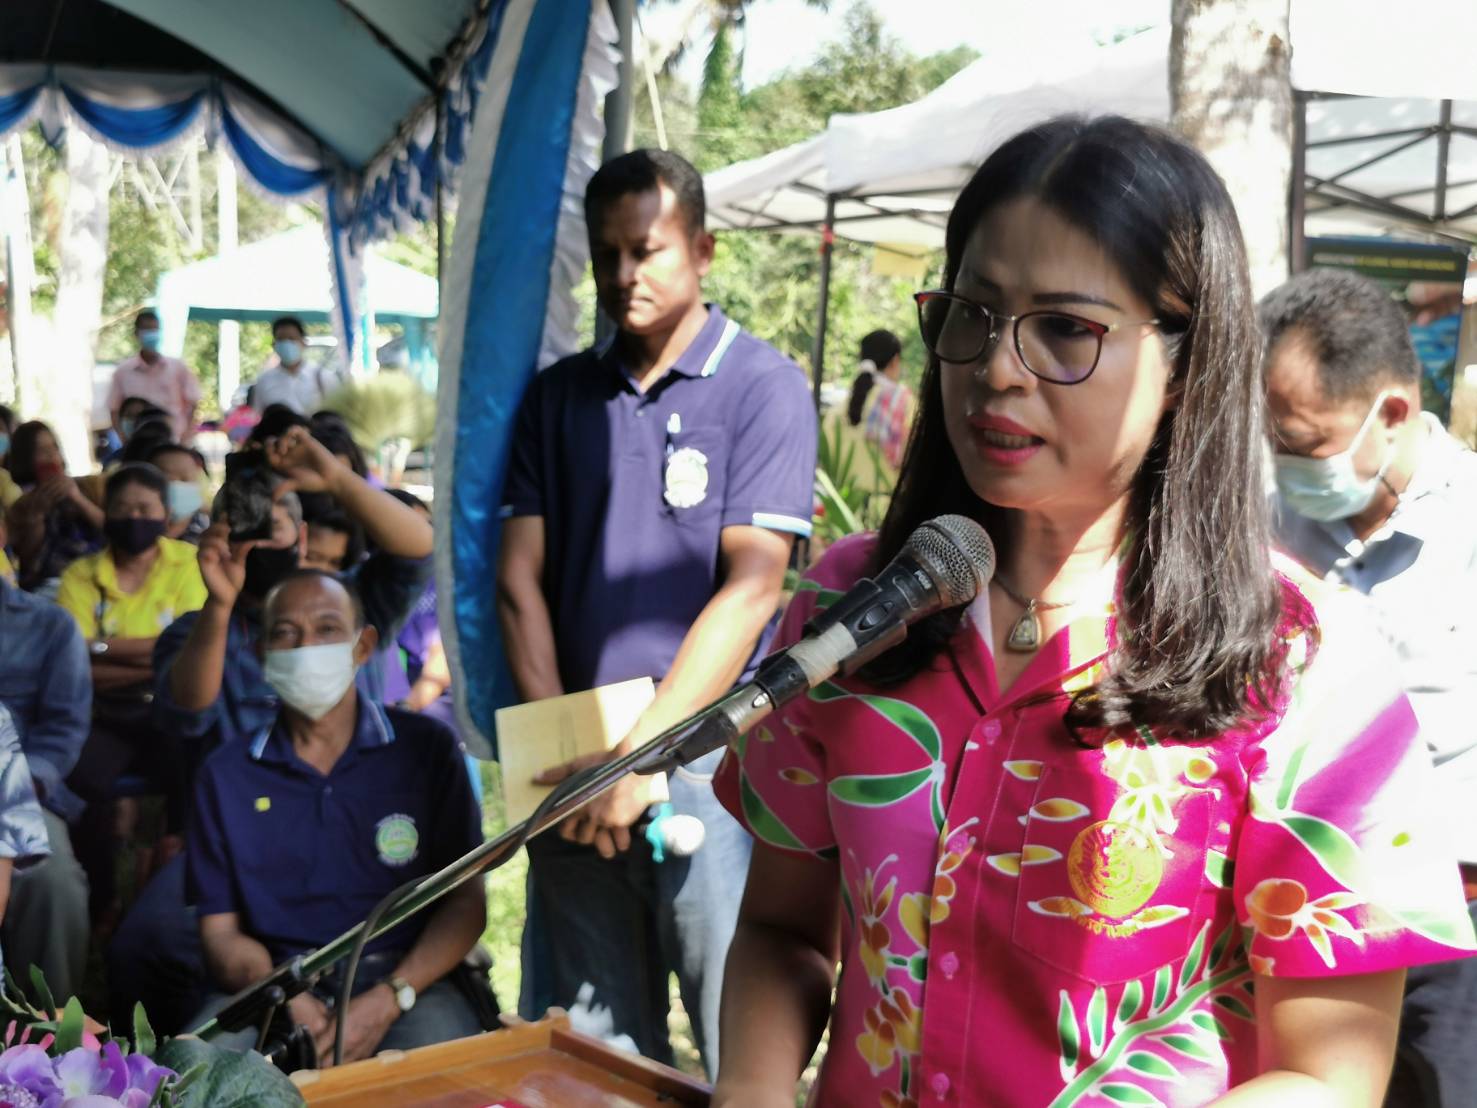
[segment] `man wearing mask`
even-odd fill
[[[282,404],[305,417],[321,408],[323,397],[338,384],[337,375],[321,367],[309,368],[303,359],[306,351],[304,326],[298,318],[287,316],[273,322],[273,346],[276,362],[259,375],[253,387],[250,401],[259,414],[274,404]]]
[[[224,594],[212,589],[202,610],[177,619],[158,639],[154,656],[156,725],[165,733],[182,738],[203,756],[216,747],[257,733],[276,718],[280,700],[265,676],[254,646],[260,635],[262,602],[273,587],[297,569],[307,541],[297,492],[331,494],[376,545],[376,552],[351,575],[376,636],[391,640],[430,578],[433,537],[429,522],[385,492],[374,489],[300,427],[293,427],[263,446],[268,464],[283,479],[276,492],[271,539],[231,544],[229,521],[219,517],[201,539],[199,559],[207,584],[227,562],[242,576],[240,591]],[[183,866],[170,862],[144,889],[110,945],[109,964],[116,1019],[142,999],[158,1027],[176,1029],[199,1007],[203,979],[202,956],[193,915],[185,910]],[[358,671],[359,690],[374,702],[382,699],[381,672],[371,665]]]
[[[261,625],[260,655],[265,679],[281,701],[274,721],[219,748],[200,769],[188,848],[189,900],[197,908],[207,967],[218,994],[197,1021],[214,1014],[234,994],[269,973],[276,964],[334,939],[364,918],[384,896],[405,881],[433,874],[482,843],[481,818],[455,738],[444,726],[423,716],[384,707],[355,690],[355,673],[373,654],[379,641],[350,588],[321,570],[296,570],[266,596]],[[479,1033],[482,1025],[467,998],[449,977],[478,940],[487,921],[483,883],[465,882],[430,909],[367,944],[344,1019],[345,1063],[365,1058],[381,1049],[408,1049]],[[321,1066],[331,1059],[337,1017],[326,1004],[339,990],[341,966],[289,1003],[292,1018],[313,1033]],[[245,585],[246,565],[242,559],[210,559],[206,573],[211,594],[225,600]],[[255,1043],[256,1032],[249,1029],[219,1043],[245,1050]]]
[[[1403,311],[1380,286],[1347,272],[1314,269],[1269,294],[1261,304],[1269,409],[1273,421],[1279,540],[1284,549],[1318,575],[1368,595],[1373,617],[1399,654],[1406,689],[1435,762],[1441,793],[1431,799],[1448,814],[1470,901],[1477,919],[1477,735],[1469,717],[1477,682],[1477,458],[1421,408],[1420,372]],[[1471,959],[1410,970],[1398,1061],[1388,1103],[1403,1105],[1466,1105],[1477,1082],[1477,1053],[1471,1049],[1471,1029],[1477,1022],[1477,962]]]
[[[152,311],[143,311],[136,317],[135,333],[140,353],[122,361],[114,371],[109,396],[109,407],[114,428],[125,441],[131,437],[133,428],[125,425],[123,407],[126,399],[135,398],[150,402],[168,414],[175,440],[187,444],[193,436],[196,409],[201,397],[201,387],[195,374],[183,361],[158,353],[161,334],[158,316]]]

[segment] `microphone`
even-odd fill
[[[990,538],[978,523],[962,515],[944,515],[921,524],[897,555],[877,576],[860,580],[835,603],[807,623],[804,637],[787,649],[764,658],[752,680],[734,690],[694,720],[692,729],[660,764],[638,766],[636,772],[648,773],[693,761],[746,732],[775,709],[838,674],[848,676],[905,638],[908,626],[939,611],[969,603],[986,587],[995,569],[995,552]]]

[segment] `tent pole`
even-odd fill
[[[826,213],[823,227],[820,254],[819,302],[813,352],[813,391],[816,410],[820,413],[826,339],[827,334],[830,284],[834,243],[834,226],[836,199],[834,193],[826,196]]]
[[[1307,267],[1305,233],[1306,198],[1307,108],[1307,95],[1299,90],[1293,90],[1293,121],[1292,165],[1290,177],[1288,259],[1290,272],[1294,274],[1304,271]]]
[[[1439,128],[1437,139],[1438,148],[1437,174],[1433,213],[1435,221],[1444,221],[1447,217],[1447,199],[1450,139],[1452,135],[1452,114],[1453,104],[1450,99],[1441,100]]]
[[[617,84],[605,98],[604,109],[605,132],[602,150],[602,161],[609,161],[627,152],[631,144],[633,113],[634,45],[633,34],[635,0],[607,0],[617,27],[620,59]],[[616,333],[615,325],[602,309],[597,307],[595,323],[596,345],[602,345]]]

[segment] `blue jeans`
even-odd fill
[[[1408,971],[1395,1068],[1385,1103],[1388,1108],[1468,1108],[1477,1103],[1477,968],[1477,960],[1471,958],[1414,967]],[[1467,906],[1477,924],[1477,900]]]
[[[204,1003],[206,984],[203,949],[194,910],[186,905],[185,882],[185,856],[182,852],[157,871],[135,900],[111,940],[106,957],[110,994],[110,1010],[113,1027],[131,1027],[133,1003],[142,1002],[154,1029],[161,1034],[174,1034],[194,1027],[186,1022]]]
[[[553,830],[529,842],[531,886],[538,903],[529,905],[530,926],[541,927],[549,955],[549,983],[552,1002],[569,1010],[576,1025],[668,1065],[674,1061],[667,1030],[669,972],[677,973],[681,996],[709,1076],[716,1076],[719,1061],[718,1018],[724,968],[747,875],[752,840],[712,795],[711,777],[723,755],[720,750],[671,775],[670,790],[674,811],[701,819],[707,835],[695,854],[656,862],[648,840],[635,834],[629,852],[608,862],[593,848],[565,842]],[[525,959],[525,974],[538,969]],[[536,944],[524,941],[525,956]]]

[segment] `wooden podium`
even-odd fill
[[[367,1060],[323,1071],[303,1070],[291,1075],[308,1105],[422,1108],[487,1108],[504,1104],[511,1108],[636,1108],[677,1105],[706,1107],[709,1102],[709,1086],[667,1067],[638,1056],[614,1050],[595,1039],[570,1030],[568,1016],[559,1015],[497,1031],[405,1052],[389,1051]]]

